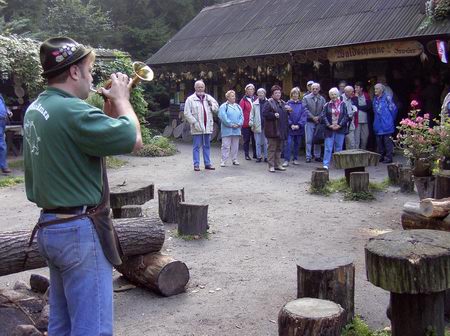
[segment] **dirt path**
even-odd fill
[[[109,171],[110,183],[113,189],[126,180],[126,188],[131,189],[152,181],[158,186],[174,184],[184,186],[187,201],[204,201],[209,203],[210,235],[208,240],[188,241],[173,237],[176,225],[166,225],[167,233],[164,249],[170,254],[186,263],[190,269],[191,279],[186,293],[170,298],[162,298],[141,289],[115,294],[115,334],[128,336],[157,335],[228,335],[277,335],[277,316],[282,305],[296,297],[296,262],[304,258],[314,258],[319,255],[328,256],[351,256],[356,264],[356,313],[362,315],[372,327],[380,328],[389,325],[384,313],[388,303],[388,293],[371,285],[366,279],[364,264],[364,246],[369,238],[386,230],[399,229],[401,208],[405,202],[417,199],[417,195],[402,195],[394,188],[376,195],[377,200],[369,203],[346,202],[337,194],[327,197],[310,195],[307,191],[312,168],[320,165],[303,163],[297,167],[289,167],[288,172],[267,173],[267,165],[241,160],[241,166],[219,168],[215,171],[193,172],[191,161],[191,146],[178,143],[179,154],[168,158],[147,158],[123,157],[129,163],[122,168]],[[1,217],[0,231],[32,228],[39,211],[26,198],[23,186],[0,190]],[[30,271],[0,278],[0,287],[12,286],[15,280],[28,278]],[[369,168],[371,180],[382,181],[386,176],[386,167]],[[157,199],[145,204],[146,213],[157,211]],[[219,149],[214,147],[212,156],[217,167],[219,162]],[[342,171],[330,170],[331,178],[343,176]],[[46,268],[34,272],[46,274]]]

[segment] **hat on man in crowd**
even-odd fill
[[[67,67],[81,60],[90,53],[92,52],[92,49],[86,47],[67,37],[57,37],[55,38],[49,38],[42,43],[40,47],[40,60],[44,71],[41,75],[44,77],[51,77],[63,72]]]
[[[315,83],[314,81],[310,80],[307,82],[307,86],[309,86]]]

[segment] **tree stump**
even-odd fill
[[[185,198],[184,197],[184,188],[159,188],[158,191],[159,213],[159,216],[163,222],[172,223],[176,223],[178,216],[178,210],[180,202],[184,202]]]
[[[387,164],[387,168],[389,181],[390,184],[395,186],[399,185],[399,168],[402,167],[402,164],[398,163],[389,163],[391,164]]]
[[[127,259],[120,265],[115,268],[129,280],[137,285],[154,291],[164,296],[170,296],[178,294],[185,291],[185,287],[189,280],[189,271],[186,265],[182,262],[176,260],[171,257],[158,252],[144,255],[136,256]]]
[[[311,182],[311,187],[318,190],[323,189],[329,180],[329,172],[327,169],[321,168],[317,168],[316,170],[312,171]]]
[[[124,207],[118,208],[113,209],[113,214],[114,218],[132,218],[141,217],[143,216],[142,211],[142,206],[138,205],[125,205]]]
[[[427,198],[433,198],[435,194],[435,176],[419,177],[414,176],[413,178],[419,197],[420,200]]]
[[[345,310],[345,319],[346,323],[350,322],[354,316],[355,271],[354,265],[352,261],[346,258],[318,258],[320,259],[309,260],[297,265],[297,298],[302,298],[306,297],[329,300],[338,304]]]
[[[288,303],[280,310],[278,318],[278,336],[340,336],[345,323],[346,314],[343,308],[334,302],[312,298],[301,298]]]
[[[353,172],[351,173],[350,174],[350,187],[352,192],[355,193],[365,192],[369,192],[369,173],[367,172]]]
[[[178,233],[181,235],[202,235],[206,234],[208,227],[208,204],[196,204],[180,202],[179,206],[178,217]]]
[[[435,183],[435,192],[434,197],[435,199],[439,199],[443,198],[450,197],[450,176],[443,175],[439,174],[438,174],[434,177],[436,178]]]
[[[414,181],[413,181],[411,168],[407,167],[400,167],[399,170],[399,179],[400,191],[404,193],[410,193],[414,192]]]
[[[355,172],[365,172],[365,167],[378,165],[380,155],[376,153],[365,150],[359,149],[353,149],[351,150],[346,150],[334,153],[333,156],[333,161],[335,168],[340,169],[344,169],[345,173],[346,180],[348,185],[350,184],[350,173]]]
[[[155,215],[154,217],[146,217],[114,220],[114,226],[116,230],[122,251],[125,256],[130,256],[159,251],[163,247],[165,236],[165,231],[164,226],[159,218]],[[28,242],[30,238],[30,230],[22,230],[11,232],[0,232],[0,276],[21,272],[27,270],[39,268],[48,266],[45,260],[39,253],[38,247],[35,239],[28,254],[28,258],[24,264],[26,252],[28,251]]]
[[[367,278],[370,282],[375,285],[391,292],[390,300],[392,332],[392,336],[422,336],[426,334],[429,327],[434,328],[437,336],[444,336],[444,310],[445,290],[450,287],[450,233],[446,232],[430,230],[411,230],[407,231],[396,231],[380,235],[369,240],[365,248]]]
[[[126,205],[141,205],[145,203],[154,198],[154,184],[152,183],[147,186],[140,188],[136,190],[119,192],[111,192],[110,197],[110,205],[112,209],[120,208]]]

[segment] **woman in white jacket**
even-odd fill
[[[185,102],[184,113],[185,119],[190,125],[193,138],[193,162],[195,171],[200,171],[200,148],[202,148],[205,169],[210,170],[215,170],[210,161],[210,135],[212,134],[214,122],[213,119],[213,113],[218,111],[219,106],[216,100],[211,96],[205,93],[205,85],[203,81],[197,81],[194,86],[195,90],[195,93],[188,97]]]
[[[262,111],[264,106],[267,102],[266,94],[266,90],[262,88],[258,88],[257,93],[258,97],[253,104],[250,116],[249,126],[254,134],[256,145],[256,154],[257,158],[256,162],[262,162],[262,156],[264,156],[264,161],[267,162],[268,152],[268,142],[265,136],[264,131],[264,119],[262,116]]]

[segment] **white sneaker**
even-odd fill
[[[299,165],[299,164],[298,160],[294,160],[293,163],[295,165]]]
[[[288,161],[284,161],[282,165],[282,167],[288,167],[289,166],[289,162]]]
[[[227,164],[223,161],[221,161],[220,165],[221,167],[225,167],[226,165]]]
[[[328,170],[330,168],[328,166],[324,165],[323,168]]]
[[[274,173],[275,173],[275,168],[274,167],[270,167],[269,170],[269,172]]]
[[[234,160],[233,163],[233,165],[239,165],[239,162],[236,160]]]

